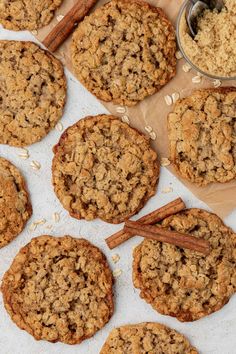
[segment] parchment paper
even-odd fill
[[[170,95],[175,92],[179,93],[181,97],[188,96],[195,89],[206,87],[212,87],[213,83],[211,79],[203,78],[201,84],[192,84],[192,77],[196,75],[193,69],[187,74],[181,69],[185,61],[182,58],[178,63],[177,75],[174,79],[156,94],[146,99],[135,107],[127,108],[127,116],[129,117],[131,125],[145,132],[145,126],[151,126],[155,132],[157,136],[156,140],[152,142],[153,146],[158,153],[160,157],[168,157],[167,114],[174,108],[167,106],[164,99],[165,95]],[[177,176],[197,197],[203,201],[216,213],[222,218],[228,215],[236,206],[236,181],[231,182],[224,184],[212,184],[206,187],[198,187],[179,177],[171,166],[169,168],[173,174]],[[180,7],[184,0],[147,0],[150,4],[162,7],[169,17],[171,21],[175,24]],[[41,42],[50,31],[58,22],[58,16],[66,14],[77,0],[64,0],[63,4],[57,11],[53,20],[50,24],[39,31],[36,36]],[[73,72],[70,57],[70,46],[71,36],[60,48],[55,54],[58,58],[59,57],[68,69]],[[116,112],[117,106],[110,103],[101,102],[113,115],[120,115]],[[236,81],[225,81],[223,86],[236,86]],[[98,7],[107,2],[106,0],[99,0],[97,6]]]

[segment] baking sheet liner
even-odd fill
[[[130,124],[141,131],[147,133],[144,126],[151,126],[157,137],[155,141],[152,141],[153,148],[158,152],[160,158],[169,156],[168,147],[167,124],[167,115],[174,108],[166,105],[164,97],[178,91],[181,98],[189,95],[193,90],[208,87],[213,87],[213,80],[203,78],[200,84],[193,84],[192,79],[197,73],[193,70],[187,73],[183,71],[182,67],[186,60],[182,59],[178,62],[177,74],[176,77],[157,93],[138,104],[135,107],[127,108],[125,115],[129,116]],[[225,184],[212,184],[206,187],[199,187],[179,177],[170,165],[169,170],[179,178],[184,185],[195,195],[204,202],[217,214],[223,218],[230,214],[236,206],[236,180]],[[61,15],[65,15],[77,0],[64,0],[62,6],[58,9],[52,22],[47,26],[37,32],[33,32],[34,36],[42,42],[45,37],[58,22]],[[150,4],[161,7],[166,13],[173,24],[175,24],[179,10],[184,0],[148,0]],[[73,74],[73,71],[70,56],[70,49],[71,35],[59,49],[55,54]],[[101,102],[112,114],[122,117],[122,114],[117,113],[117,106],[111,103]],[[236,81],[225,81],[222,86],[236,86]],[[96,6],[96,8],[109,1],[103,0],[99,0]]]

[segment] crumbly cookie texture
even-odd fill
[[[230,228],[226,227],[219,217],[206,211],[198,209],[189,209],[167,218],[163,221],[161,225],[166,228],[191,235],[208,240],[212,248],[211,253],[207,256],[189,250],[152,240],[145,240],[134,250],[133,275],[134,286],[141,290],[140,296],[153,306],[154,309],[163,314],[175,317],[181,321],[194,321],[221,309],[229,300],[232,295],[236,292],[236,235]]]
[[[0,248],[4,247],[20,234],[29,218],[30,218],[32,213],[32,209],[24,178],[19,171],[13,164],[1,157],[0,158]]]
[[[43,0],[45,1],[37,0],[0,0],[0,22],[6,29],[15,30],[35,30],[40,28],[46,25],[50,22],[53,17],[55,11],[61,4],[62,0]]]
[[[155,194],[159,173],[159,166],[156,153],[151,149],[149,141],[145,136],[113,116],[105,115],[100,115],[92,117],[87,117],[66,130],[61,137],[59,142],[54,148],[54,156],[52,169],[54,190],[65,209],[74,217],[80,219],[92,220],[98,217],[110,223],[120,223],[136,213],[143,207],[149,198]]]
[[[84,239],[76,239],[69,236],[61,237],[45,236],[35,238],[19,251],[8,271],[4,275],[1,289],[3,294],[5,308],[13,320],[21,329],[25,330],[38,340],[46,340],[52,342],[62,342],[68,344],[77,344],[92,336],[108,322],[113,312],[112,274],[110,270],[105,257],[99,249]]]
[[[219,12],[208,10],[204,11],[203,15],[198,19],[198,32],[194,39],[191,36],[184,13],[181,19],[179,32],[181,45],[185,53],[192,62],[196,66],[207,74],[223,77],[236,77],[236,59],[235,61],[236,53],[236,4],[235,0],[224,0],[225,6],[223,10]]]
[[[198,354],[197,350],[195,349],[183,335],[172,329],[157,323],[139,323],[141,324],[127,325],[113,329],[99,354],[142,354],[147,353],[154,354]]]
[[[170,146],[170,153],[171,159],[176,169],[181,176],[192,182],[202,186],[214,182],[224,183],[236,178],[236,127],[235,123],[236,115],[236,87],[198,90],[188,97],[178,101],[175,106],[173,112],[169,114],[168,121],[168,130]]]
[[[176,49],[175,32],[173,27],[162,10],[142,1],[126,0],[113,0],[107,4],[99,8],[82,22],[74,33],[72,45],[72,60],[75,73],[84,86],[100,99],[118,104],[130,106],[134,105],[146,97],[155,93],[176,75],[176,60],[175,55]]]
[[[55,58],[48,52],[42,49],[36,44],[31,42],[9,41],[0,41],[0,76],[1,80],[0,91],[0,143],[21,147],[32,144],[42,139],[50,130],[54,128],[57,122],[62,116],[66,98],[66,80],[64,74],[63,67],[59,60]]]

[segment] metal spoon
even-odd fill
[[[221,11],[224,6],[224,0],[189,0],[189,1],[186,7],[186,18],[192,37],[195,37],[198,31],[198,18],[204,10],[209,9],[213,10],[216,9],[217,11]]]

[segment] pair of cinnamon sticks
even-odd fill
[[[182,199],[178,198],[172,202],[153,212],[144,216],[137,221],[126,221],[124,229],[120,231],[109,237],[105,240],[109,248],[112,249],[118,246],[134,236],[138,235],[146,238],[168,243],[182,248],[186,248],[194,251],[202,253],[206,255],[210,253],[210,247],[209,242],[203,239],[199,239],[190,235],[167,229],[160,226],[153,225],[163,220],[169,216],[173,215],[185,209],[186,207]]]

